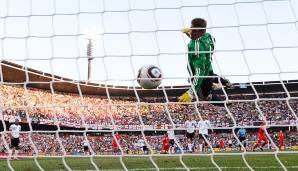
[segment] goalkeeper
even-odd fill
[[[194,92],[192,88],[191,88],[181,96],[179,98],[179,102],[190,102],[194,97],[194,93],[199,94],[199,98],[200,97],[207,100],[217,101],[216,98],[212,97],[211,94],[213,83],[218,83],[218,78],[204,78],[207,76],[218,76],[213,73],[212,62],[212,58],[215,42],[214,37],[210,34],[206,32],[207,23],[206,20],[200,18],[196,18],[191,21],[191,29],[186,28],[182,31],[187,34],[187,36],[191,38],[191,40],[188,45],[188,60],[189,64],[188,66],[188,70],[193,77],[191,81],[194,87]],[[226,80],[220,77],[220,82],[227,87],[232,87],[228,80]]]

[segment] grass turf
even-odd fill
[[[282,168],[273,155],[246,155],[246,159],[250,166],[255,170],[274,171],[283,170]],[[218,155],[213,157],[215,163],[223,170],[230,171],[234,170],[236,171],[249,170],[246,166],[241,156],[223,155]],[[218,170],[213,164],[210,156],[184,156],[182,159],[186,166],[192,170]],[[128,170],[156,170],[149,157],[123,157],[122,160]],[[124,170],[121,164],[119,157],[94,157],[93,161],[100,170]],[[152,158],[157,165],[161,170],[185,170],[178,157],[168,157],[154,157]],[[73,170],[95,170],[95,169],[91,162],[90,158],[70,157],[65,158],[65,163]],[[39,158],[38,161],[43,169],[47,171],[63,170],[67,170],[61,158]],[[12,167],[17,171],[32,171],[39,170],[34,161],[34,159],[20,159],[10,161]],[[278,156],[283,164],[291,171],[298,170],[298,154],[279,154]],[[9,168],[6,160],[0,160],[0,170],[3,171],[9,170]]]

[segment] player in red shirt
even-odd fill
[[[283,130],[280,130],[279,135],[279,149],[283,148],[281,147],[284,146],[284,135],[282,131]]]
[[[253,148],[253,152],[259,145],[260,147],[261,142],[264,141],[264,143],[262,144],[260,149],[263,151],[263,147],[267,144],[268,144],[268,140],[265,134],[265,129],[264,127],[265,123],[264,121],[261,125],[261,126],[258,131],[258,138],[257,142]]]
[[[114,153],[116,153],[117,154],[119,150],[119,148],[117,142],[117,140],[119,144],[120,137],[121,138],[119,133],[118,132],[115,134],[115,138],[114,136],[113,139],[112,144]]]
[[[219,146],[220,150],[224,150],[225,147],[224,140],[222,137],[219,141]]]
[[[165,133],[165,134],[162,141],[163,145],[162,153],[165,154],[167,154],[169,150],[170,146],[170,140],[167,133]]]

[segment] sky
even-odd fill
[[[189,38],[180,32],[181,28],[189,27],[192,19],[198,17],[205,18],[208,23],[208,30],[216,39],[216,50],[213,64],[215,73],[222,75],[234,82],[285,80],[298,79],[298,0],[273,0],[267,1],[251,0],[134,0],[0,0],[0,58],[48,73],[77,80],[87,80],[87,61],[86,54],[87,40],[86,33],[91,28],[95,31],[93,53],[95,58],[92,62],[91,82],[104,82],[108,84],[123,85],[138,85],[135,81],[138,69],[143,65],[152,64],[160,67],[164,76],[163,85],[188,85],[187,79],[189,75],[186,68],[187,64],[187,45]]]

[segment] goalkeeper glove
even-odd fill
[[[194,96],[192,89],[190,89],[187,91],[178,98],[179,100],[179,102],[191,102]]]
[[[189,33],[190,32],[190,28],[185,28],[181,30],[183,31],[181,32],[185,33]]]

